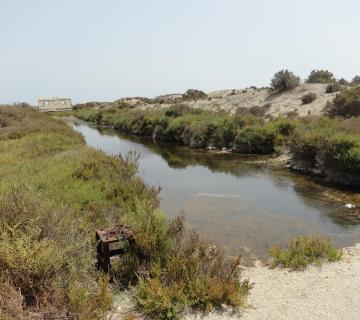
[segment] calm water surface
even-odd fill
[[[133,149],[141,154],[139,162],[140,173],[147,183],[161,187],[161,208],[168,216],[185,215],[187,225],[199,229],[201,234],[222,246],[232,255],[243,254],[248,261],[255,258],[266,259],[269,247],[276,243],[286,243],[290,237],[301,234],[316,234],[329,236],[337,246],[348,246],[360,241],[360,221],[359,216],[360,194],[341,191],[314,183],[308,178],[280,169],[270,168],[266,163],[266,158],[224,154],[217,154],[164,144],[156,144],[150,140],[143,140],[126,137],[111,130],[98,129],[80,121],[68,120],[69,124],[84,136],[88,145],[113,155],[124,154]],[[346,202],[357,203],[357,208],[348,210],[345,206]]]

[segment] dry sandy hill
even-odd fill
[[[265,116],[271,116],[275,117],[281,115],[285,115],[289,113],[295,111],[301,116],[312,115],[318,115],[322,113],[326,103],[332,101],[336,93],[325,93],[327,84],[303,84],[292,90],[276,95],[270,94],[268,88],[261,88],[259,89],[252,87],[246,89],[230,90],[221,90],[207,93],[209,98],[205,99],[185,102],[192,107],[215,111],[224,110],[232,114],[236,112],[237,108],[251,108],[256,106],[260,107],[269,104],[270,106],[266,111]],[[157,97],[157,100],[164,98],[164,103],[148,103],[135,98],[126,100],[126,102],[135,106],[139,109],[146,110],[154,110],[168,107],[182,96],[178,94]],[[317,96],[316,100],[308,104],[302,104],[301,98],[304,94],[314,92]]]

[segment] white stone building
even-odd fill
[[[69,98],[63,98],[54,97],[50,98],[39,98],[38,101],[38,107],[39,111],[47,112],[56,111],[72,110],[72,106],[71,99]]]

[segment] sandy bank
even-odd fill
[[[300,273],[286,269],[270,269],[260,264],[244,270],[244,276],[250,278],[254,285],[248,300],[249,306],[244,312],[234,314],[230,310],[222,313],[212,313],[206,316],[196,315],[188,315],[182,318],[188,320],[195,320],[199,319],[208,320],[231,320],[235,319],[250,320],[335,320],[360,320],[360,244],[344,249],[344,257],[341,262],[324,264],[321,268],[310,267]],[[125,315],[133,310],[133,305],[128,296],[120,297],[109,319],[126,319]]]

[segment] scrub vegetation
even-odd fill
[[[149,111],[128,108],[122,109],[112,108],[79,110],[72,114],[84,120],[93,122],[101,126],[108,126],[125,133],[150,137],[158,141],[166,141],[197,148],[219,149],[226,148],[236,153],[247,154],[269,154],[289,151],[292,159],[292,167],[305,173],[318,175],[328,182],[357,189],[360,189],[360,118],[356,117],[360,114],[360,91],[358,86],[338,92],[333,102],[327,108],[327,114],[322,116],[310,116],[302,118],[295,117],[280,117],[273,119],[265,119],[252,113],[252,108],[247,112],[242,108],[233,116],[223,112],[214,112],[192,108],[188,105],[183,103],[159,110]],[[305,97],[307,103],[316,97]]]
[[[281,266],[298,270],[304,269],[311,264],[320,265],[325,261],[339,261],[342,257],[342,252],[331,245],[330,241],[327,238],[299,236],[299,237],[292,239],[290,243],[287,247],[278,246],[274,247],[270,250],[270,255],[273,259],[271,267]]]
[[[201,239],[195,232],[185,231],[182,219],[178,218],[168,221],[158,209],[158,190],[146,185],[137,174],[137,155],[132,153],[124,157],[112,157],[87,147],[82,137],[62,122],[26,108],[0,106],[0,319],[66,319],[102,319],[111,307],[114,293],[124,288],[129,288],[142,311],[155,319],[176,319],[185,308],[193,308],[207,311],[225,304],[236,307],[242,306],[251,287],[249,282],[240,278],[239,269],[239,259],[226,260],[220,249]],[[108,276],[97,272],[94,265],[95,243],[95,229],[105,226],[113,226],[121,223],[126,224],[134,230],[137,247],[127,253],[112,270],[113,282],[110,286]]]

